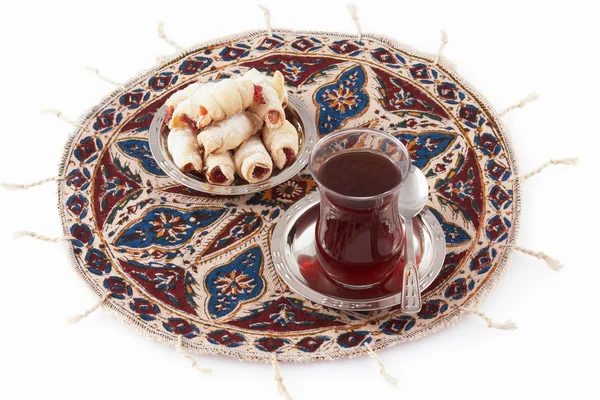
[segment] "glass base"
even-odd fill
[[[377,282],[372,284],[366,285],[351,285],[340,282],[328,276],[333,280],[339,285],[352,290],[364,290],[373,288],[379,285],[382,282]]]

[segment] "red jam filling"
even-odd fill
[[[210,182],[217,184],[222,184],[226,182],[228,178],[224,175],[219,166],[218,166],[214,168],[208,173],[207,174]]]
[[[290,148],[284,148],[283,151],[286,157],[286,160],[284,166],[285,167],[289,165],[295,161],[296,159],[296,155],[292,149]]]
[[[252,177],[255,179],[261,179],[265,177],[270,171],[270,169],[269,168],[265,168],[260,166],[256,166],[253,171],[252,173]]]
[[[270,123],[274,125],[278,124],[280,117],[280,115],[278,111],[272,110],[268,112],[268,119]]]
[[[254,84],[254,95],[253,99],[255,103],[260,104],[266,104],[266,102],[263,95],[262,94],[263,89],[261,86]]]
[[[189,164],[184,165],[182,169],[183,172],[190,172],[195,170],[195,169],[192,163],[187,163]]]
[[[168,106],[165,113],[164,124],[167,125],[171,120],[173,115],[174,109],[174,107],[172,106]]]
[[[183,122],[193,129],[198,129],[196,122],[192,118],[185,114],[182,117]]]

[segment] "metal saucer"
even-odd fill
[[[364,290],[353,290],[341,287],[326,276],[316,259],[315,227],[319,212],[319,193],[315,192],[300,200],[286,211],[277,224],[272,234],[271,251],[274,266],[281,279],[293,290],[305,298],[325,306],[343,310],[366,311],[391,307],[400,303],[401,299],[402,271],[402,262],[394,273],[376,288]],[[424,291],[437,277],[443,265],[446,252],[445,236],[441,226],[431,211],[426,208],[414,219],[414,235],[417,255],[420,291]]]
[[[296,175],[306,166],[311,150],[317,139],[316,127],[314,121],[314,113],[297,97],[290,93],[288,97],[288,104],[285,109],[286,119],[296,127],[299,137],[299,149],[296,161],[282,170],[274,169],[272,174],[266,181],[251,184],[237,176],[231,186],[221,186],[208,183],[205,179],[179,170],[173,161],[167,147],[168,128],[164,127],[163,121],[165,117],[166,109],[164,105],[157,111],[151,123],[149,131],[149,143],[152,154],[161,169],[169,176],[179,183],[193,189],[214,195],[237,196],[262,191],[278,185],[290,179]]]

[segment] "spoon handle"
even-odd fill
[[[403,272],[403,278],[401,298],[401,310],[406,313],[413,314],[417,313],[421,310],[422,304],[416,262],[416,257],[414,245],[413,218],[406,218],[405,223],[405,231],[406,235],[405,244],[405,264]]]

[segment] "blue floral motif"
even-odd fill
[[[270,37],[268,37],[264,39],[258,47],[256,47],[256,50],[261,51],[265,51],[272,50],[275,48],[279,48],[285,45],[285,39],[281,36],[274,34]]]
[[[145,89],[138,88],[126,93],[119,98],[119,102],[122,106],[126,107],[131,110],[139,108],[142,103],[148,101],[150,97],[150,92],[145,92]]]
[[[117,143],[118,147],[128,156],[134,158],[141,166],[145,171],[158,176],[164,176],[166,175],[158,165],[151,153],[149,146],[148,140],[140,139],[129,139],[125,140],[122,140]]]
[[[482,248],[472,259],[469,268],[472,272],[475,272],[479,275],[487,273],[490,269],[494,260],[497,255],[497,250],[490,246]]]
[[[93,129],[97,131],[102,134],[110,132],[112,129],[122,121],[123,115],[115,109],[111,108],[103,111],[100,115],[96,117],[96,120],[93,125]]]
[[[338,345],[345,348],[350,348],[363,345],[365,343],[369,343],[373,340],[368,331],[351,331],[342,334],[338,336],[337,341]]]
[[[129,304],[131,310],[137,313],[142,320],[147,321],[152,321],[156,319],[155,315],[160,314],[160,309],[158,305],[154,304],[147,300],[142,298],[134,298]]]
[[[219,54],[224,61],[230,61],[245,57],[250,54],[250,47],[242,42],[238,44],[233,46],[227,46],[223,48]]]
[[[75,194],[68,199],[66,203],[67,209],[74,215],[80,218],[80,219],[84,218],[87,214],[88,210],[88,200],[81,194]]]
[[[207,275],[205,279],[205,287],[210,295],[208,303],[208,311],[213,318],[220,318],[228,315],[235,311],[240,305],[256,298],[263,292],[264,284],[261,274],[263,262],[263,257],[259,246],[255,246],[238,256],[229,263],[212,269]]]
[[[445,234],[446,240],[447,245],[459,245],[463,244],[467,242],[471,239],[470,235],[463,229],[457,225],[447,222],[442,215],[442,214],[435,210],[436,209],[429,208],[430,210],[435,216],[439,222]]]
[[[157,75],[152,77],[148,82],[149,87],[154,91],[162,91],[170,86],[175,85],[178,79],[177,75],[171,72],[162,72]]]
[[[100,151],[103,147],[102,141],[97,137],[92,137],[88,136],[81,140],[75,147],[73,153],[75,157],[81,162],[89,163],[95,160],[98,156]]]
[[[112,264],[104,253],[104,252],[98,249],[92,248],[86,253],[85,260],[86,265],[89,272],[95,275],[101,276],[104,274],[109,274],[112,269]]]
[[[393,318],[385,322],[379,326],[380,331],[387,335],[397,335],[408,331],[414,327],[416,322],[415,318],[409,315],[402,315],[397,318]]]
[[[185,60],[179,67],[180,72],[185,75],[193,75],[209,67],[212,63],[212,59],[210,58],[199,56],[195,56]]]
[[[413,134],[400,134],[394,135],[405,144],[411,153],[411,157],[415,166],[421,169],[424,169],[432,159],[444,153],[455,140],[455,135],[439,132],[429,132],[415,135]]]
[[[66,184],[82,191],[88,188],[90,185],[91,174],[87,168],[80,169],[75,169],[69,173],[66,180]]]
[[[144,214],[142,218],[128,227],[115,241],[116,246],[123,246],[137,248],[144,248],[152,245],[165,246],[176,246],[184,244],[192,237],[196,230],[207,227],[213,223],[227,211],[223,210],[202,209],[183,212],[175,209],[164,207],[158,207],[150,210]]]
[[[361,116],[367,110],[369,102],[369,98],[365,88],[367,79],[365,71],[361,65],[357,65],[346,70],[340,74],[334,82],[324,85],[316,91],[314,100],[317,106],[317,116],[319,133],[323,135],[330,133],[344,126],[348,120]]]

